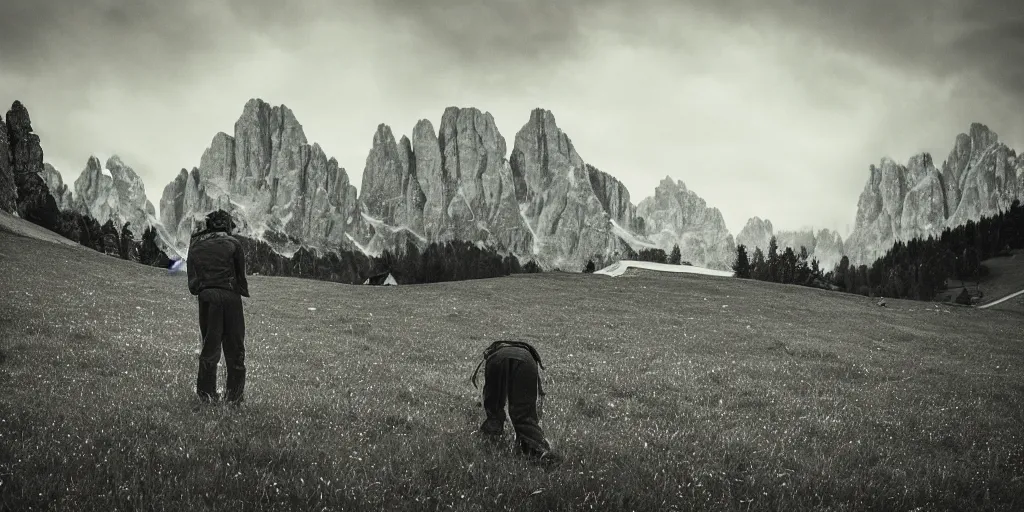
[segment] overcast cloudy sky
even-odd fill
[[[0,102],[22,101],[28,107],[48,161],[73,182],[91,153],[103,157],[116,152],[143,177],[150,199],[157,204],[163,188],[182,167],[193,168],[216,131],[230,132],[246,101],[253,97],[292,108],[311,141],[319,142],[359,184],[375,127],[382,122],[407,135],[420,117],[438,124],[445,106],[473,106],[492,113],[510,148],[534,107],[549,108],[585,160],[625,182],[636,204],[666,176],[680,180],[722,212],[733,234],[754,214],[772,220],[776,228],[829,227],[847,235],[870,165],[887,155],[903,163],[916,152],[930,151],[940,165],[957,135],[975,121],[986,123],[1012,147],[1024,151],[1024,10],[1017,0],[628,0],[348,0],[34,0],[4,2],[0,25]]]

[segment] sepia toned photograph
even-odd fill
[[[0,512],[129,511],[1024,511],[1024,2],[1016,0],[0,0]]]

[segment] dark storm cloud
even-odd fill
[[[778,25],[813,34],[823,42],[851,52],[867,55],[877,61],[912,71],[926,72],[936,77],[977,75],[1015,95],[1024,94],[1024,9],[1018,0],[922,0],[918,1],[868,0],[853,1],[827,0],[806,3],[793,1],[756,3],[748,0],[726,2],[744,5]]]
[[[368,20],[370,14],[381,39],[410,35],[422,41],[415,50],[439,53],[468,68],[488,63],[499,66],[524,62],[549,61],[571,55],[580,38],[583,16],[609,1],[595,0],[590,4],[541,0],[494,0],[488,3],[459,0],[416,1],[398,0],[363,1],[293,0],[73,0],[35,0],[10,2],[0,17],[0,65],[9,73],[31,73],[59,63],[104,66],[126,72],[170,74],[180,71],[195,59],[220,52],[233,45],[245,46],[244,38],[258,37],[280,48],[299,46],[311,23],[342,23]]]
[[[753,214],[771,218],[778,226],[797,227],[804,219],[796,208],[767,201],[827,173],[838,198],[827,195],[800,204],[837,228],[850,219],[868,162],[886,154],[902,161],[921,149],[946,153],[954,135],[976,120],[988,123],[1015,148],[1024,137],[1016,112],[1024,107],[1024,18],[1013,0],[58,0],[7,0],[0,12],[0,101],[25,101],[51,160],[71,182],[89,154],[121,154],[144,178],[152,200],[181,167],[195,165],[214,132],[230,130],[245,102],[253,96],[294,108],[311,137],[346,166],[357,184],[374,127],[384,120],[401,131],[453,104],[492,110],[506,138],[512,138],[532,107],[552,108],[583,155],[625,181],[639,200],[667,174],[685,181],[723,211],[734,230]],[[733,183],[766,175],[757,190],[738,191]],[[681,167],[674,149],[683,140],[688,164]]]
[[[88,73],[115,73],[122,74],[114,79],[180,79],[194,62],[229,57],[233,51],[242,53],[254,38],[270,39],[276,47],[287,48],[303,40],[304,31],[295,29],[315,18],[325,4],[319,1],[293,2],[273,2],[262,0],[29,0],[6,2],[0,17],[0,68],[6,73],[26,75],[57,72],[78,73],[83,82],[89,81]],[[344,9],[333,3],[336,14],[344,14]]]
[[[617,2],[610,0],[500,0],[485,2],[478,0],[381,0],[373,5],[388,17],[400,20],[426,44],[469,66],[480,64],[550,63],[574,56],[584,48],[588,32],[609,32],[627,41],[656,45],[673,45],[686,36],[682,31],[686,17],[698,13],[715,16],[728,23],[792,31],[817,42],[897,67],[939,78],[973,73],[1015,95],[1024,95],[1024,8],[1018,0],[698,0],[688,1],[658,0],[634,0]]]
[[[1017,0],[703,0],[680,1],[666,0],[407,0],[345,1],[309,0],[284,2],[277,0],[34,0],[8,3],[0,20],[0,62],[5,72],[30,73],[51,65],[87,66],[124,73],[153,74],[166,79],[183,72],[197,58],[244,49],[247,38],[258,37],[283,49],[299,45],[311,22],[345,22],[371,14],[380,38],[413,37],[418,48],[470,72],[551,66],[577,56],[587,48],[588,35],[600,32],[651,45],[673,45],[686,35],[680,31],[687,17],[699,12],[738,25],[767,26],[808,36],[813,40],[895,66],[937,77],[973,73],[1011,93],[1024,95],[1024,10]]]
[[[0,20],[0,63],[6,72],[32,73],[53,65],[71,65],[96,66],[142,72],[174,68],[214,42],[215,33],[201,14],[191,9],[181,10],[181,3],[158,0],[142,0],[119,2],[100,0],[34,0],[8,3]]]
[[[514,64],[523,61],[535,62],[571,56],[578,50],[587,13],[606,6],[607,0],[592,0],[588,2],[537,0],[498,0],[489,2],[462,0],[417,1],[413,0],[380,0],[373,5],[384,18],[401,21],[401,27],[414,31],[425,43],[443,51],[454,59],[470,64],[485,62]]]

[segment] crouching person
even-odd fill
[[[212,403],[220,399],[216,389],[217,367],[223,350],[227,375],[225,389],[227,402],[237,404],[242,402],[246,375],[244,338],[245,334],[245,324],[241,297],[250,297],[245,272],[244,256],[240,242],[230,235],[235,226],[230,214],[221,209],[209,214],[206,219],[206,229],[192,236],[188,253],[187,270],[189,291],[198,297],[199,320],[203,346],[200,354],[196,390],[200,400]]]
[[[509,416],[522,452],[547,464],[558,464],[563,458],[553,451],[539,423],[544,394],[538,368],[544,368],[537,350],[528,343],[516,341],[495,341],[484,352],[483,359],[472,376],[472,383],[477,387],[477,375],[481,366],[485,367],[482,403],[486,413],[486,418],[479,430],[488,438],[495,441],[503,435],[506,417],[505,408],[507,402]]]

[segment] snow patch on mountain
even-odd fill
[[[632,233],[620,226],[614,219],[610,219],[612,233],[619,237],[632,247],[658,248],[656,247],[658,246],[650,242],[644,241],[638,238]]]

